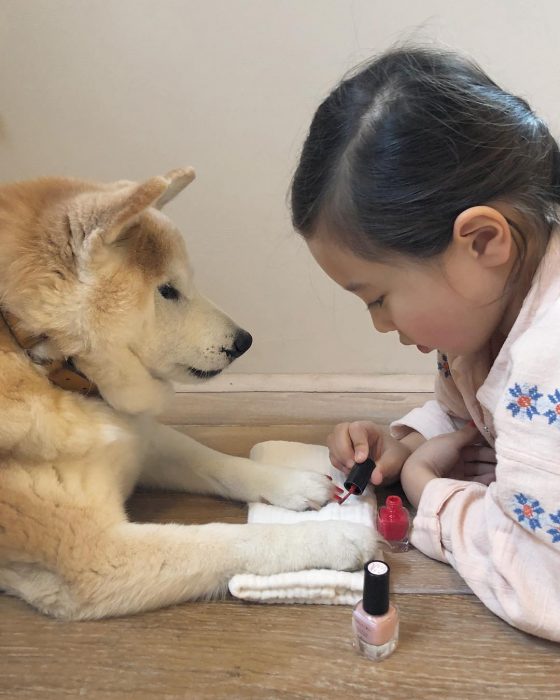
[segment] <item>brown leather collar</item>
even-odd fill
[[[8,311],[0,309],[0,316],[17,344],[24,350],[32,362],[45,366],[48,379],[55,385],[65,390],[79,393],[85,396],[100,396],[97,386],[75,367],[72,358],[68,358],[61,360],[39,360],[33,357],[32,349],[49,338],[46,334],[31,335],[19,329],[20,319]]]

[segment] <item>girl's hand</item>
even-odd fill
[[[462,448],[459,462],[447,476],[450,478],[476,481],[483,484],[488,485],[495,480],[496,457],[494,449],[486,445],[470,445]]]
[[[376,462],[376,467],[372,474],[371,481],[374,485],[389,484],[397,480],[404,464],[411,454],[411,450],[374,423],[367,421],[358,421],[350,423],[337,424],[327,438],[330,459],[333,466],[347,474],[356,463],[362,463],[369,457]]]
[[[423,491],[428,482],[435,478],[446,477],[462,479],[468,478],[488,483],[481,478],[488,479],[495,468],[495,454],[491,448],[483,447],[474,444],[482,439],[476,427],[468,423],[463,429],[433,438],[427,441],[412,453],[404,466],[401,477],[402,484],[408,498],[413,505],[417,506]],[[483,457],[494,461],[482,468],[483,461],[477,461]]]
[[[492,448],[487,445],[468,445],[461,449],[459,460],[452,470],[445,475],[450,479],[458,479],[461,481],[476,481],[487,486],[496,480],[496,454]]]
[[[427,466],[438,477],[446,477],[461,480],[470,480],[488,484],[495,480],[495,474],[496,458],[494,449],[485,444],[470,444],[482,438],[476,428],[469,424],[461,430],[449,434],[438,436],[429,440],[418,448],[409,459],[413,464],[422,463]]]

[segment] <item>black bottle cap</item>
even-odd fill
[[[364,571],[363,599],[362,603],[364,611],[371,615],[378,616],[386,614],[389,609],[389,579],[390,571],[389,567],[385,562],[378,560],[373,560],[365,564]]]
[[[354,486],[354,493],[361,495],[369,483],[372,472],[375,467],[375,462],[368,458],[362,463],[356,463],[349,473],[344,483],[344,487],[349,491],[352,486]]]

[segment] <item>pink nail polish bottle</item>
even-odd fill
[[[395,495],[391,495],[387,497],[385,505],[380,507],[377,518],[377,528],[380,535],[389,542],[392,551],[397,552],[403,552],[409,550],[409,536],[410,520],[408,510],[403,506],[401,498]]]
[[[389,656],[397,647],[399,628],[398,611],[389,601],[389,566],[383,561],[373,560],[364,565],[364,577],[363,598],[356,606],[353,612],[354,645],[364,656],[373,661],[379,661]]]

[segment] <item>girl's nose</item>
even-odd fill
[[[376,331],[382,333],[386,333],[391,332],[396,330],[396,328],[389,317],[381,313],[372,314],[372,320],[374,327]]]

